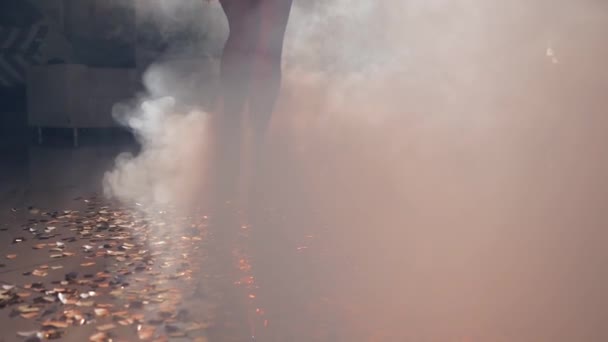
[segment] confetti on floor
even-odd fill
[[[227,322],[225,298],[230,296],[225,285],[232,273],[209,256],[208,220],[205,215],[193,217],[176,217],[167,210],[146,212],[142,205],[126,206],[106,202],[96,197],[76,199],[84,210],[46,211],[34,207],[27,208],[31,218],[21,226],[25,232],[11,240],[15,248],[27,248],[27,252],[5,254],[6,267],[12,267],[11,263],[19,261],[18,255],[30,253],[43,256],[36,265],[30,265],[19,273],[22,282],[8,283],[0,282],[0,310],[9,310],[11,319],[31,321],[38,328],[27,331],[15,331],[15,336],[26,341],[34,341],[60,339],[69,341],[71,330],[77,327],[92,326],[89,341],[135,340],[162,341],[179,338],[195,341],[208,341],[210,335],[222,334],[224,341],[239,341],[239,329],[223,329],[240,323]]]

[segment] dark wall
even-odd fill
[[[22,27],[30,25],[38,21],[42,18],[42,15],[37,11],[25,0],[0,0],[0,26],[7,26]]]
[[[97,67],[135,67],[135,35],[136,29],[135,6],[133,0],[64,0],[65,35],[72,44],[76,62]]]
[[[56,9],[60,13],[50,21],[62,21],[52,28],[61,31],[59,34],[64,35],[73,50],[73,59],[68,62],[88,65],[94,67],[118,67],[131,68],[135,67],[135,37],[136,27],[135,6],[133,0],[61,0],[56,3]],[[6,135],[8,131],[13,131],[17,128],[22,128],[26,126],[26,87],[22,83],[11,87],[0,87],[0,134]],[[45,19],[44,10],[49,10],[27,0],[0,0],[0,27],[16,27],[25,28],[30,27]],[[0,30],[0,34],[9,32],[6,30]],[[51,10],[55,8],[46,3]]]
[[[6,88],[0,87],[0,147],[8,140],[14,140],[17,138],[21,138],[25,139],[27,135],[27,119],[25,114],[26,98],[26,91],[25,87],[18,87]]]
[[[23,86],[21,87],[0,87],[0,112],[25,112],[25,100],[26,90]]]

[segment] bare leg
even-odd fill
[[[289,255],[288,245],[284,228],[269,211],[274,205],[271,200],[274,176],[277,169],[273,164],[272,156],[265,147],[265,139],[281,85],[281,69],[283,41],[292,2],[291,0],[260,0],[260,8],[261,24],[259,42],[257,49],[255,65],[253,69],[249,103],[249,115],[254,135],[252,150],[252,172],[249,190],[249,218],[253,226],[251,241],[254,263],[254,272],[261,285],[259,294],[262,301],[269,305],[268,316],[271,322],[279,322],[281,315],[287,312],[283,306],[291,306],[292,301],[275,300],[279,298],[288,298],[287,293],[281,291],[281,286],[276,286],[289,277],[288,267],[285,256]],[[289,340],[289,337],[273,335],[267,340]]]
[[[229,22],[230,35],[225,47],[221,67],[223,105],[222,113],[217,119],[217,172],[219,177],[216,177],[219,188],[218,199],[222,202],[236,199],[240,165],[241,129],[242,115],[247,104],[254,131],[254,158],[252,186],[250,194],[260,200],[263,194],[255,189],[261,186],[260,176],[265,173],[262,167],[265,163],[261,154],[264,138],[274,107],[280,86],[281,74],[281,61],[284,36],[292,3],[292,0],[220,0]]]
[[[253,2],[249,0],[220,0],[229,22],[230,34],[225,46],[221,64],[222,107],[220,115],[215,118],[216,147],[216,173],[217,199],[222,206],[226,201],[232,201],[236,199],[240,167],[241,131],[243,114],[247,102],[257,36],[258,25],[256,16],[252,11]]]
[[[252,87],[250,91],[249,113],[254,135],[252,152],[253,156],[252,174],[249,199],[250,218],[254,227],[254,233],[252,237],[253,248],[256,261],[257,272],[261,278],[267,281],[268,289],[272,289],[280,281],[281,273],[276,271],[283,268],[277,266],[281,265],[282,249],[286,247],[282,238],[283,233],[268,211],[272,205],[270,199],[270,191],[275,169],[272,164],[271,156],[264,148],[266,132],[275,107],[281,83],[281,66],[283,42],[292,2],[291,0],[261,0],[260,7],[261,25],[259,43],[257,47],[256,60],[252,76]]]
[[[254,68],[252,72],[252,85],[250,103],[250,113],[257,141],[262,141],[265,134],[272,115],[279,92],[282,74],[281,69],[282,56],[284,37],[293,0],[262,0],[259,6],[259,11],[261,19],[260,37],[256,52],[256,59]]]
[[[264,152],[264,142],[268,126],[271,119],[280,88],[282,75],[281,68],[283,45],[284,37],[293,0],[263,0],[259,6],[261,21],[259,43],[257,47],[256,60],[252,75],[252,88],[250,92],[249,112],[254,134],[253,149],[253,170],[250,202],[262,204],[265,197],[263,176],[271,172],[270,162]]]

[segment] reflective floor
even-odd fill
[[[275,201],[267,205],[264,228],[255,227],[235,208],[230,223],[213,221],[215,214],[202,209],[185,214],[170,206],[153,208],[103,199],[101,180],[119,152],[138,149],[132,144],[84,143],[78,149],[62,143],[42,145],[28,144],[4,150],[0,178],[1,280],[0,341],[14,341],[42,337],[61,337],[64,341],[103,340],[285,341],[604,341],[608,333],[601,321],[606,314],[605,237],[601,170],[604,164],[570,164],[569,159],[583,158],[577,146],[562,145],[557,171],[545,173],[542,158],[523,163],[490,163],[491,155],[479,152],[466,142],[438,152],[440,159],[419,158],[416,165],[403,171],[409,178],[407,182],[390,179],[391,171],[379,182],[376,169],[355,168],[360,159],[349,160],[346,148],[334,162],[324,157],[340,150],[288,151],[295,159],[279,162],[283,176],[273,178]],[[233,238],[218,243],[214,235],[220,228],[234,231]],[[386,163],[362,153],[358,155],[366,162]],[[495,135],[491,145],[498,148],[506,140]],[[502,155],[514,161],[528,158],[523,154]],[[484,161],[484,165],[469,163],[470,159]],[[462,155],[450,154],[461,147]]]

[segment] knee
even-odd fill
[[[265,51],[260,51],[262,52],[258,52],[256,60],[256,67],[255,71],[257,79],[266,81],[271,82],[276,82],[280,80],[282,72],[281,67],[281,58],[276,56],[277,55],[273,53],[269,53]]]

